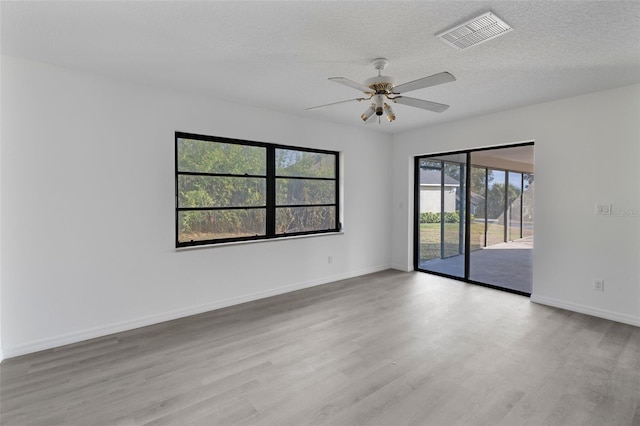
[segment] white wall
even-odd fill
[[[2,346],[5,358],[299,288],[389,268],[390,264],[390,176],[391,137],[355,127],[348,127],[152,88],[135,86],[38,63],[3,57],[2,68],[1,246],[2,319]],[[344,207],[343,234],[178,251],[174,249],[174,131],[178,131],[336,150],[343,152]]]
[[[536,237],[533,300],[640,326],[640,216],[604,216],[593,215],[595,202],[612,203],[616,212],[640,210],[640,85],[622,88],[436,126],[391,137],[356,127],[348,127],[152,88],[135,86],[38,63],[3,57],[1,73],[0,195],[0,349],[9,357],[295,289],[388,268],[412,270],[412,159],[415,155],[536,140]],[[344,160],[345,234],[179,251],[174,250],[173,131],[178,131],[339,150]],[[605,279],[605,293],[593,292],[592,279]]]
[[[535,244],[532,300],[640,326],[640,216],[640,84],[440,125],[395,136],[393,146],[392,264],[397,269],[412,270],[412,156],[527,141],[535,141],[536,192],[535,197]],[[622,212],[622,216],[594,215],[595,203],[613,203],[614,212]],[[605,279],[604,293],[595,292],[592,287],[594,279]]]

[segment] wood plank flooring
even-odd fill
[[[372,274],[8,360],[0,364],[0,424],[5,425],[289,425],[640,425],[640,328],[530,303],[528,298],[425,274],[386,271]]]

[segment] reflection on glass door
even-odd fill
[[[522,209],[522,238],[533,238],[533,210],[534,188],[534,173],[523,173],[523,178]]]
[[[505,172],[501,170],[488,169],[488,173],[490,177],[490,182],[488,187],[487,200],[487,241],[486,246],[491,246],[505,241]]]
[[[470,250],[473,251],[480,249],[486,246],[487,232],[487,205],[486,201],[487,195],[487,182],[488,178],[487,169],[484,167],[471,166],[470,195]]]
[[[508,220],[507,237],[507,241],[513,241],[522,238],[522,219],[521,215],[522,191],[522,173],[514,172],[509,172],[507,190],[508,197],[507,214]]]
[[[455,155],[450,155],[421,159],[417,162],[418,200],[418,216],[419,264],[421,269],[458,277],[464,277],[464,271],[466,199],[466,154]]]

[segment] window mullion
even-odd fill
[[[269,238],[275,236],[276,232],[276,162],[275,147],[268,147],[266,151],[266,169],[267,173],[266,184],[266,234]]]

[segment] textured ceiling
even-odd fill
[[[4,2],[0,3],[2,53],[114,77],[121,80],[197,93],[213,98],[391,133],[447,121],[640,82],[640,1],[365,1],[201,2],[183,1],[161,2]],[[391,60],[383,74],[393,76],[399,84],[446,70],[455,75],[458,81],[411,92],[406,95],[452,105],[446,112],[439,114],[396,104],[397,119],[394,123],[365,124],[358,118],[367,105],[354,102],[306,112],[307,107],[359,97],[359,91],[326,80],[339,75],[360,82],[377,74],[369,62],[379,56]],[[487,11],[493,11],[515,29],[508,34],[461,52],[436,39],[435,34]]]

